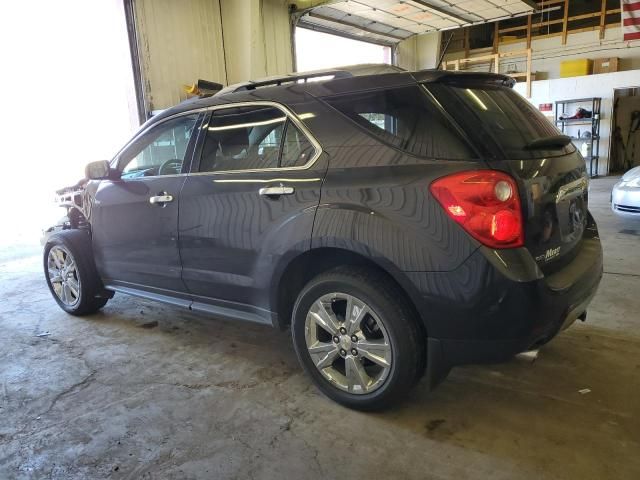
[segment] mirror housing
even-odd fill
[[[89,163],[85,168],[85,175],[87,179],[92,180],[101,180],[110,178],[111,171],[109,162],[105,160],[103,161],[97,161]]]

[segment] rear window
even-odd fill
[[[513,159],[543,158],[571,153],[575,151],[575,147],[571,144],[559,149],[547,150],[527,150],[526,146],[535,140],[561,134],[557,128],[524,98],[508,87],[488,85],[466,87],[435,84],[429,84],[427,87],[461,126],[474,137],[474,140],[486,146],[491,145],[492,153],[502,158]]]
[[[477,157],[465,141],[457,132],[455,128],[447,119],[438,106],[431,101],[422,87],[414,86],[342,95],[324,98],[325,101],[382,141],[395,147],[417,156],[433,159],[447,159],[456,160],[469,159]]]

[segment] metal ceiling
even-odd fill
[[[537,4],[532,0],[472,0],[454,1],[432,0],[333,0],[300,12],[299,26],[319,30],[383,44],[394,44],[415,34],[446,30],[520,16],[533,12]]]

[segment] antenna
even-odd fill
[[[454,32],[452,31],[441,53],[436,69],[440,69],[442,62],[451,42],[452,39],[454,35]]]

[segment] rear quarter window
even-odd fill
[[[369,133],[385,143],[416,156],[433,159],[466,160],[476,158],[475,154],[453,125],[419,85],[389,89],[346,94],[324,98],[323,100],[349,118]]]

